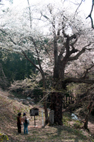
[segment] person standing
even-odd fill
[[[18,113],[17,119],[17,123],[18,133],[21,133],[21,113]]]
[[[28,124],[29,124],[26,114],[27,113],[23,113],[23,118],[24,130],[24,134],[28,134]]]

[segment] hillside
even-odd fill
[[[34,106],[29,105],[29,106],[24,105],[20,102],[17,101],[17,100],[9,98],[9,95],[11,95],[7,92],[3,92],[5,91],[0,90],[0,114],[0,133],[2,133],[6,134],[9,138],[8,142],[53,142],[51,141],[56,142],[54,141],[61,142],[77,142],[75,141],[79,140],[79,142],[89,142],[90,140],[94,141],[93,138],[88,132],[84,131],[78,129],[78,130],[71,127],[69,126],[71,125],[66,125],[64,122],[64,126],[47,126],[44,128],[42,128],[42,124],[41,111],[42,108],[39,108],[40,115],[37,118],[36,116],[37,121],[36,119],[37,126],[35,128],[34,125],[34,118],[29,115],[29,110]],[[19,134],[18,136],[16,124],[16,119],[18,112],[27,112],[27,114],[29,118],[30,122],[29,129],[29,133],[28,135],[24,135],[23,132],[23,125],[22,128],[22,134]]]

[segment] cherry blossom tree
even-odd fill
[[[54,123],[59,124],[57,125],[62,125],[62,98],[67,90],[67,85],[73,82],[76,83],[86,83],[90,84],[94,83],[94,79],[89,77],[90,70],[94,67],[93,50],[93,41],[92,37],[93,31],[90,30],[85,24],[81,22],[80,16],[74,18],[73,14],[69,15],[66,9],[62,6],[55,7],[58,5],[52,4],[44,5],[42,9],[42,5],[32,6],[32,14],[30,9],[31,3],[30,5],[29,0],[26,8],[22,8],[20,13],[14,9],[14,7],[0,11],[1,15],[2,22],[0,24],[0,38],[1,36],[0,48],[5,48],[10,51],[14,50],[15,51],[23,54],[26,58],[26,59],[30,61],[41,74],[43,83],[44,101],[45,117],[45,121],[48,122],[47,101],[46,103],[47,97],[46,93],[47,91],[46,76],[48,71],[51,72],[51,84],[49,92],[51,92],[51,109],[54,110]],[[37,66],[33,61],[29,59],[28,55],[24,52],[27,50],[31,53],[33,53],[35,58],[36,58],[38,62]],[[32,15],[32,27],[31,24],[31,13]],[[86,67],[84,69],[85,63],[88,63]],[[91,58],[87,57],[91,55]],[[29,5],[29,10],[27,9]],[[16,16],[16,21],[14,20]]]

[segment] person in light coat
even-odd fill
[[[29,121],[28,123],[29,120],[27,118],[26,113],[23,113],[23,120],[24,130],[24,134],[28,134],[28,129]]]

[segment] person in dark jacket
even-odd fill
[[[18,133],[21,133],[21,113],[18,113],[17,119],[17,123]]]

